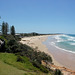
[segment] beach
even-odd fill
[[[43,36],[39,36],[27,37],[22,38],[20,42],[23,44],[26,44],[33,48],[37,48],[38,51],[44,52],[51,56],[54,64],[59,66],[63,66],[61,64],[56,61],[55,60],[52,55],[49,51],[45,44],[43,44],[44,40],[45,42],[49,36],[52,36],[50,35],[41,35]]]
[[[54,65],[56,65],[57,67],[60,67],[63,68],[65,73],[64,75],[66,74],[66,75],[68,75],[70,73],[70,75],[72,74],[70,72],[73,71],[74,72],[75,71],[75,60],[74,59],[75,59],[75,54],[72,54],[72,53],[66,52],[56,48],[57,48],[50,44],[50,45],[48,41],[51,41],[48,39],[48,37],[54,36],[53,35],[42,35],[42,36],[25,37],[21,39],[21,41],[20,41],[22,44],[26,44],[34,48],[36,48],[39,51],[47,53],[49,55],[51,56],[54,64]],[[68,71],[65,70],[66,69],[68,70],[69,69],[69,73],[68,73]],[[67,68],[69,68],[67,69]]]

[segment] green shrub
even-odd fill
[[[36,62],[32,62],[33,65],[41,70],[42,72],[46,73],[50,72],[46,69],[48,68],[46,68],[42,65]]]
[[[17,62],[20,62],[25,63],[25,61],[23,57],[19,55],[17,57]]]
[[[63,75],[59,69],[56,69],[54,73],[54,75]]]
[[[12,40],[8,40],[8,45],[13,46],[11,45],[17,44],[16,40],[14,39],[10,39]]]

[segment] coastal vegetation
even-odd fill
[[[15,35],[15,27],[13,26],[12,25],[10,29],[8,28],[8,23],[3,22],[2,25],[2,35],[0,35],[0,41],[1,39],[0,48],[0,64],[2,64],[2,66],[0,68],[0,73],[1,73],[0,75],[12,75],[14,74],[15,75],[62,75],[61,71],[60,70],[56,70],[54,71],[50,69],[45,66],[43,66],[41,62],[42,60],[46,62],[50,62],[48,63],[52,64],[52,58],[50,56],[43,52],[37,51],[36,49],[32,48],[29,46],[25,44],[21,44],[18,40],[19,40],[19,37]],[[24,34],[24,36],[32,36],[41,35],[37,33],[32,33],[30,34]],[[7,73],[5,73],[7,74],[3,73],[3,67],[5,66]],[[12,69],[13,70],[11,73],[11,71],[9,73],[7,70],[8,67],[10,70]],[[15,72],[12,74],[12,73],[14,71]],[[9,35],[8,33],[9,30]]]

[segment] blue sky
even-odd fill
[[[1,25],[2,21],[8,22],[8,23],[10,26],[13,25],[15,26],[17,34],[19,32],[23,33],[28,32],[28,33],[31,32],[46,33],[70,33],[75,34],[75,0],[0,0],[0,14],[1,18],[0,23]]]

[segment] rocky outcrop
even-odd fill
[[[4,43],[0,38],[0,46]]]
[[[0,46],[4,44],[6,42],[2,39],[0,39]]]
[[[1,52],[5,51],[3,50],[5,46],[5,41],[2,39],[0,39],[0,52]]]
[[[42,64],[43,65],[53,70],[57,69],[62,70],[60,71],[64,74],[62,75],[75,75],[75,71],[73,71],[65,67],[63,67],[57,66],[48,62],[46,62],[42,60],[41,62]]]

